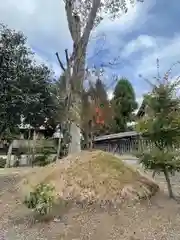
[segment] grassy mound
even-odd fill
[[[120,203],[126,200],[132,200],[144,198],[149,198],[157,192],[159,188],[157,184],[151,179],[141,173],[136,169],[126,164],[118,158],[111,154],[100,151],[94,151],[92,152],[83,152],[78,156],[70,156],[62,160],[56,164],[52,164],[42,168],[37,168],[32,172],[28,174],[21,184],[21,188],[24,197],[30,192],[40,183],[49,183],[54,186],[57,199],[70,200],[79,201],[77,202],[85,201],[93,203],[94,202],[115,202]]]

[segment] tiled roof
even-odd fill
[[[124,132],[113,134],[106,135],[95,137],[94,141],[96,142],[99,141],[111,139],[121,138],[131,136],[136,136],[140,134],[134,131],[129,131],[131,132]]]

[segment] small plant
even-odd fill
[[[45,215],[49,213],[51,209],[55,199],[54,192],[54,188],[52,185],[48,184],[39,184],[33,192],[30,192],[29,196],[26,197],[24,203],[29,209],[32,209],[36,212],[41,215]]]
[[[50,163],[49,156],[50,155],[49,151],[45,151],[45,149],[42,154],[43,155],[37,156],[36,156],[33,162],[33,165],[40,166],[45,166],[49,164]]]

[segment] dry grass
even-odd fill
[[[71,156],[62,160],[58,163],[42,168],[36,168],[33,172],[29,173],[20,185],[24,197],[26,195],[31,191],[40,183],[50,183],[55,186],[57,199],[70,200],[74,200],[80,202],[84,201],[89,203],[100,202],[112,202],[121,203],[127,200],[135,200],[152,196],[159,190],[158,185],[151,179],[144,176],[136,169],[126,164],[114,155],[100,151],[94,151],[92,152],[83,152],[78,156]]]
[[[43,239],[66,240],[78,239],[81,240],[87,239],[98,240],[152,240],[156,239],[161,240],[180,240],[180,231],[179,227],[180,221],[180,205],[176,202],[169,199],[167,195],[163,176],[156,176],[156,180],[162,188],[160,192],[147,201],[140,201],[135,204],[133,203],[124,204],[115,209],[108,209],[108,211],[101,209],[96,205],[88,208],[79,208],[79,206],[70,206],[69,211],[56,208],[56,215],[60,220],[56,222],[54,221],[43,222],[41,221],[35,222],[31,211],[24,206],[20,200],[18,191],[16,189],[17,183],[23,175],[27,174],[25,182],[21,182],[18,186],[22,186],[27,190],[35,187],[40,182],[51,182],[56,184],[57,192],[61,190],[65,184],[61,180],[69,177],[68,184],[74,180],[73,184],[81,189],[87,188],[91,182],[96,181],[98,186],[90,185],[90,191],[95,189],[100,190],[100,196],[103,196],[103,185],[99,183],[103,177],[105,182],[104,187],[111,187],[112,183],[118,185],[113,187],[113,191],[109,193],[106,190],[107,197],[113,197],[117,193],[131,187],[138,191],[140,185],[145,181],[143,185],[146,189],[148,184],[156,188],[152,180],[141,174],[132,167],[125,165],[118,159],[111,155],[107,154],[103,155],[102,152],[93,152],[91,153],[83,152],[80,157],[74,156],[65,159],[60,163],[49,166],[44,168],[28,169],[24,172],[23,168],[18,178],[13,180],[13,176],[0,176],[0,187],[7,190],[1,195],[0,212],[0,239],[15,240],[13,239],[25,240]],[[172,177],[172,182],[174,187],[174,191],[179,192],[179,182],[180,176],[178,174]],[[77,179],[81,180],[80,184]],[[33,185],[28,184],[27,181]]]

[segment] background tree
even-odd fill
[[[68,123],[69,115],[68,117],[69,113],[67,108],[67,104],[66,85],[66,81],[65,74],[62,74],[58,80],[54,82],[54,83],[52,86],[53,90],[53,94],[56,104],[57,107],[56,110],[55,120],[54,121],[56,126],[57,126],[56,130],[57,132],[58,128],[63,135],[63,139],[59,138],[57,142],[57,159],[64,156],[68,153],[69,145],[71,141],[70,135],[69,132],[69,121]]]
[[[27,71],[29,71],[29,65],[32,61],[28,58],[29,54],[29,49],[25,46],[26,40],[24,36],[20,33],[13,31],[2,25],[0,27],[0,134],[1,138],[6,137],[6,138],[15,131],[15,129],[20,122],[20,116],[25,106],[24,102],[25,96],[23,95],[22,86],[21,88],[22,79]]]
[[[112,120],[112,111],[110,103],[107,95],[106,88],[102,81],[98,77],[94,85],[92,82],[91,82],[88,90],[84,90],[83,94],[82,105],[82,127],[84,131],[84,135],[86,143],[87,142],[91,141],[90,140],[88,136],[92,133],[94,137],[95,136],[102,134],[107,134],[109,133],[109,129],[110,123]]]
[[[95,120],[93,132],[95,136],[102,134],[108,134],[109,132],[109,127],[110,123],[112,120],[112,111],[110,103],[108,99],[107,90],[106,92],[106,87],[103,83],[103,81],[98,78],[93,89],[90,88],[90,94],[93,100],[94,100],[95,108],[94,114]],[[99,115],[100,115],[99,117],[97,111],[96,113],[97,107],[99,110]]]
[[[33,135],[32,153],[30,161],[33,163],[35,159],[36,149],[36,133],[39,127],[43,126],[47,128],[51,125],[52,129],[55,122],[55,120],[57,107],[52,94],[50,86],[51,82],[50,78],[51,77],[51,71],[44,65],[37,65],[32,63],[29,67],[29,72],[25,72],[25,78],[20,80],[22,82],[21,86],[23,94],[25,97],[24,101],[25,103],[22,113],[24,117],[24,123],[28,124],[34,128]],[[28,81],[28,86],[27,84]]]
[[[57,107],[56,104],[51,88],[52,83],[51,79],[52,79],[51,71],[44,64],[40,65],[32,64],[30,67],[29,72],[30,73],[26,72],[25,79],[21,79],[22,84],[21,85],[22,90],[25,97],[24,102],[25,100],[25,105],[23,110],[22,113],[24,115],[25,119],[25,123],[27,123],[34,127],[35,129],[39,127],[44,124],[45,120],[48,119],[48,121],[52,123],[52,122],[56,116]]]
[[[138,106],[136,100],[135,93],[131,83],[125,78],[123,78],[118,81],[114,91],[114,96],[111,103],[114,110],[114,122],[112,127],[114,132],[122,132],[127,130],[127,123],[132,121],[133,119],[133,112],[137,107]]]
[[[81,0],[73,1],[75,0],[64,0],[67,18],[69,29],[73,42],[73,50],[70,58],[66,58],[67,60],[67,65],[66,70],[61,63],[60,66],[66,74],[66,91],[69,98],[71,94],[71,111],[75,114],[72,117],[71,131],[72,139],[72,145],[71,150],[74,152],[80,152],[80,132],[78,126],[80,122],[82,105],[81,97],[84,78],[85,72],[85,64],[87,48],[89,41],[91,33],[94,27],[98,25],[103,18],[105,12],[109,16],[114,18],[119,17],[120,13],[124,12],[126,13],[128,9],[127,8],[126,0],[120,1],[108,0],[110,1],[96,0],[91,0],[87,1]],[[137,1],[134,0],[129,2],[133,3]]]
[[[145,167],[147,169],[155,170],[157,172],[163,172],[165,176],[167,183],[170,198],[174,197],[170,181],[169,173],[170,174],[180,170],[179,144],[180,142],[180,99],[177,93],[179,86],[179,80],[174,81],[168,80],[168,71],[162,80],[159,79],[157,85],[153,87],[152,92],[145,97],[146,109],[145,107],[146,114],[138,123],[137,127],[137,131],[141,132],[143,136],[150,140],[152,144],[152,147],[144,150],[138,154],[140,161]]]
[[[42,125],[46,118],[52,119],[56,111],[56,107],[50,91],[50,70],[45,66],[36,64],[33,58],[33,54],[30,49],[27,48],[26,39],[22,33],[9,29],[5,26],[1,25],[0,32],[0,138],[8,140],[10,143],[14,135],[17,131],[21,116],[23,115],[26,123],[28,123],[35,127]],[[11,156],[12,144],[9,144],[8,156]]]
[[[22,33],[13,31],[2,25],[0,30],[0,101],[0,134],[2,138],[7,132],[12,133],[20,122],[20,116],[23,115],[25,119],[25,122],[30,124],[34,127],[42,125],[44,122],[45,118],[52,118],[55,113],[56,108],[55,103],[52,97],[50,86],[51,82],[50,80],[51,74],[50,70],[44,65],[38,65],[33,59],[33,53],[27,48],[26,39]]]

